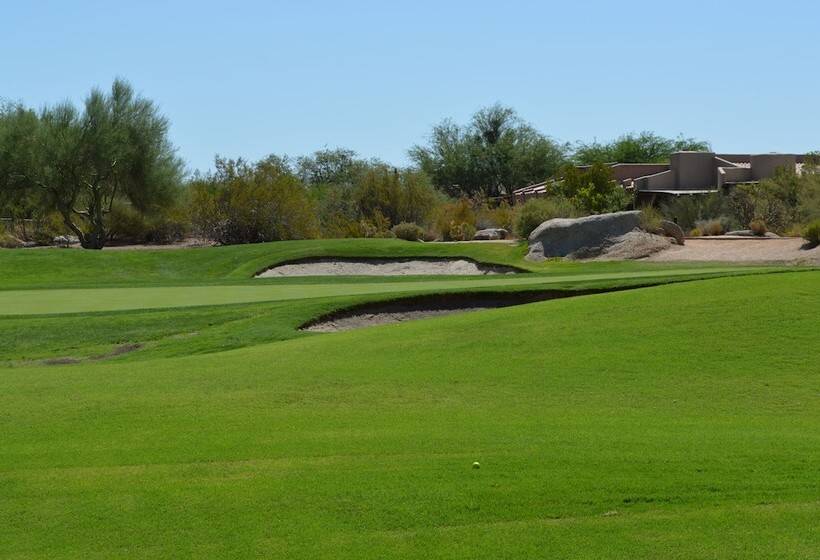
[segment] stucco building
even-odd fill
[[[660,196],[671,196],[714,192],[737,184],[754,182],[773,176],[778,168],[792,169],[799,173],[805,157],[801,155],[791,154],[717,154],[713,152],[677,152],[672,154],[668,164],[635,163],[609,163],[614,178],[627,189],[635,192],[639,199],[650,200]],[[515,190],[513,194],[517,202],[530,197],[548,194],[550,181],[546,181]],[[583,170],[589,166],[578,166]]]

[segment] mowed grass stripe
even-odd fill
[[[729,267],[705,269],[699,268],[688,269],[544,276],[537,275],[511,276],[457,280],[439,280],[403,282],[368,282],[356,284],[335,284],[329,278],[327,284],[194,286],[176,287],[60,289],[48,290],[14,290],[0,291],[0,316],[82,313],[142,309],[155,309],[301,299],[369,294],[456,290],[499,287],[542,286],[563,283],[609,280],[660,279],[675,279],[744,273],[770,272],[771,268]]]

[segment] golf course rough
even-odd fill
[[[0,372],[0,558],[629,558],[815,558],[820,546],[820,407],[819,272],[600,263],[573,266],[548,262],[526,275],[498,278],[315,281],[308,279],[253,280],[253,274],[280,256],[307,258],[327,249],[319,245],[270,245],[203,256],[195,249],[162,268],[154,255],[130,257],[132,276],[118,274],[122,257],[94,256],[98,281],[89,284],[86,273],[68,272],[61,281],[48,259],[65,266],[70,251],[40,251],[33,257],[0,254],[0,272],[10,261],[28,285],[13,281],[0,290],[0,353],[9,358],[37,352],[104,352],[119,344],[148,342],[144,348],[110,359],[54,367],[16,360]],[[399,295],[477,289],[497,280],[514,284],[492,289],[608,287],[639,282],[674,282],[646,288],[577,297],[331,334],[298,334],[298,323],[336,308]],[[490,262],[518,263],[517,248],[493,249]],[[367,243],[341,249],[367,257]],[[390,244],[375,243],[373,252],[380,253]]]

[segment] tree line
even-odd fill
[[[169,122],[152,101],[136,93],[129,83],[117,79],[108,91],[93,89],[80,108],[65,102],[36,111],[17,102],[0,105],[0,217],[5,218],[6,234],[49,244],[53,235],[74,236],[84,248],[99,249],[113,241],[164,243],[194,234],[225,244],[322,237],[365,237],[394,236],[457,239],[470,238],[476,227],[493,226],[515,228],[521,217],[508,203],[512,190],[559,175],[565,178],[552,207],[583,214],[624,208],[630,202],[608,175],[604,162],[663,162],[676,150],[709,150],[708,142],[687,137],[666,138],[650,132],[628,133],[608,143],[560,143],[527,123],[512,109],[498,104],[478,110],[466,125],[446,120],[434,126],[427,141],[409,148],[410,166],[398,168],[379,160],[363,158],[350,149],[325,149],[294,158],[272,155],[257,162],[217,157],[213,172],[188,174],[169,138]],[[576,164],[589,164],[595,167],[582,178],[573,170]]]

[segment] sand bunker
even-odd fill
[[[325,258],[305,260],[281,264],[257,274],[257,278],[308,276],[391,276],[414,275],[472,275],[513,274],[521,271],[512,267],[485,264],[466,259],[356,259]]]
[[[590,294],[614,290],[591,290],[561,291],[535,291],[500,293],[461,293],[420,296],[382,302],[376,302],[359,305],[328,314],[311,321],[301,326],[300,330],[315,332],[333,332],[350,330],[370,326],[395,323],[438,316],[511,306],[542,301]]]

